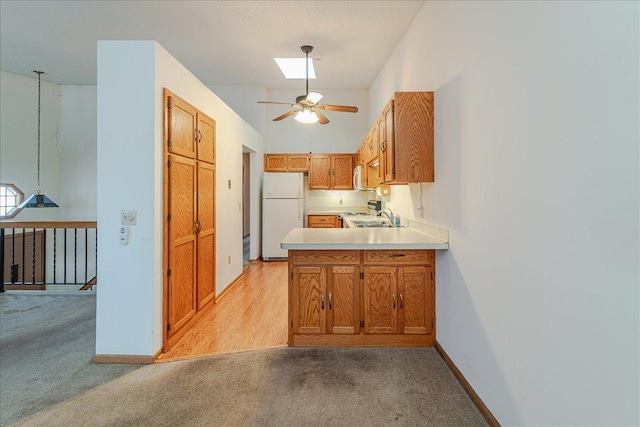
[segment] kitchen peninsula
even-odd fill
[[[281,247],[288,250],[289,268],[289,309],[288,346],[374,347],[387,346],[435,346],[435,250],[448,250],[448,232],[433,228],[435,236],[412,227],[404,228],[387,228],[307,229],[295,228],[281,241]]]

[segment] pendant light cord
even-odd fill
[[[37,142],[37,194],[40,195],[40,162],[41,140],[41,81],[41,77],[42,71],[35,71],[38,75],[38,119]]]

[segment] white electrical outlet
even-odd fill
[[[137,217],[137,211],[135,210],[122,210],[121,213],[121,225],[136,225]]]

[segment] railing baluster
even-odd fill
[[[12,244],[11,265],[11,273],[10,271],[11,277],[11,283],[13,284],[15,283],[13,271],[14,271],[15,259],[15,228],[12,228]]]
[[[74,228],[74,283],[77,283],[77,228]]]
[[[57,236],[57,228],[53,228],[53,283],[56,284],[56,266]]]
[[[35,269],[36,253],[36,230],[34,227],[33,231],[32,248],[32,285],[35,285],[36,281],[35,280],[35,273],[36,267]]]
[[[63,278],[65,285],[67,282],[67,228],[65,228],[64,231],[64,274]]]
[[[25,269],[26,248],[25,240],[26,232],[25,228],[23,228],[22,231],[22,261],[21,259],[22,265],[22,284],[24,285],[26,284]]]
[[[84,283],[86,284],[88,280],[87,274],[88,266],[88,229],[85,228],[85,251],[84,249],[85,255],[85,263],[84,268],[85,274]]]

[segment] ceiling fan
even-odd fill
[[[305,45],[300,48],[306,54],[306,94],[296,97],[295,103],[260,101],[257,103],[271,104],[289,105],[296,108],[280,116],[276,117],[273,121],[279,121],[296,114],[295,119],[300,122],[305,123],[313,123],[318,122],[323,125],[329,123],[329,119],[320,110],[356,113],[359,109],[354,106],[331,105],[325,104],[318,104],[323,95],[316,92],[309,92],[308,83],[309,76],[308,69],[308,55],[313,50],[313,46]]]

